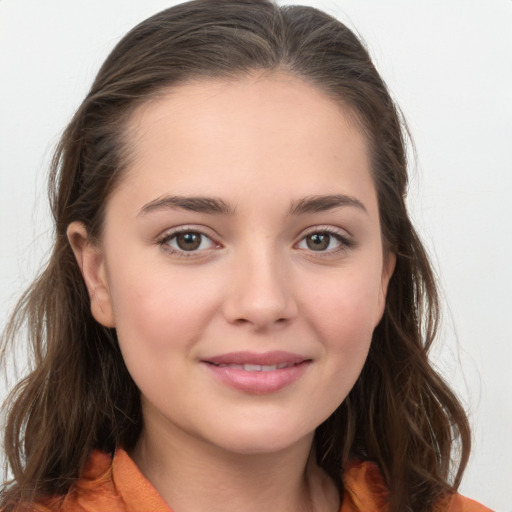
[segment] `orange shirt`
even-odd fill
[[[92,454],[84,474],[71,488],[68,494],[63,498],[57,498],[31,508],[35,512],[172,512],[153,486],[141,473],[135,464],[124,450],[118,449],[113,459],[107,454],[97,451]],[[370,462],[358,462],[352,464],[345,472],[344,482],[345,492],[340,512],[387,512],[387,491],[379,470],[375,464]],[[490,512],[490,509],[459,495],[453,495],[443,512]]]

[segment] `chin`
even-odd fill
[[[210,441],[228,452],[240,455],[261,455],[277,453],[294,448],[310,446],[313,439],[314,431],[305,433],[281,428],[283,427],[254,425],[255,428],[239,429],[235,432],[224,432],[221,439],[212,440],[210,436]]]

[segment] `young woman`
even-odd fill
[[[113,50],[63,136],[55,156],[50,183],[56,238],[51,262],[23,298],[5,334],[5,347],[16,338],[26,321],[35,355],[35,369],[10,395],[4,447],[14,478],[3,487],[1,505],[5,510],[124,511],[270,510],[280,511],[482,511],[486,508],[455,494],[469,454],[470,435],[465,413],[454,395],[429,364],[427,352],[435,336],[438,310],[436,289],[429,262],[411,224],[404,203],[407,181],[403,128],[397,110],[362,45],[344,25],[320,11],[305,7],[279,7],[265,0],[196,0],[164,11],[136,26]],[[460,458],[453,458],[456,443]]]

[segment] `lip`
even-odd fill
[[[263,353],[247,352],[234,352],[211,357],[201,360],[204,365],[220,382],[240,391],[252,394],[266,394],[276,392],[290,385],[297,380],[304,374],[312,360],[299,354],[281,351]]]

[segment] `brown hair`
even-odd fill
[[[100,70],[92,88],[65,131],[55,154],[49,182],[50,200],[56,228],[55,246],[47,266],[22,298],[4,334],[2,356],[26,324],[33,353],[33,371],[10,393],[4,445],[13,480],[4,485],[0,505],[32,501],[43,495],[63,495],[78,476],[93,448],[113,452],[117,446],[132,447],[139,434],[142,423],[138,390],[128,373],[118,347],[115,330],[102,327],[91,316],[88,294],[66,236],[67,225],[76,220],[83,223],[92,237],[100,237],[105,205],[126,166],[129,153],[123,142],[124,127],[134,109],[166,88],[188,80],[206,78],[234,78],[258,70],[281,71],[304,80],[351,108],[368,138],[371,149],[373,177],[377,192],[383,236],[388,248],[397,254],[396,268],[389,284],[385,313],[373,336],[371,349],[363,371],[346,400],[316,431],[315,443],[318,462],[343,489],[343,468],[351,457],[376,461],[390,490],[390,511],[432,511],[436,500],[457,488],[469,455],[470,435],[466,416],[457,399],[428,362],[428,351],[435,337],[439,312],[435,280],[427,257],[406,212],[407,172],[403,122],[384,84],[360,41],[342,23],[315,8],[298,6],[279,7],[268,0],[195,0],[163,11],[138,25],[119,42]],[[458,464],[453,464],[454,441],[460,441]]]

